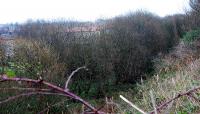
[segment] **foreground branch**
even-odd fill
[[[66,98],[66,95],[64,94],[55,93],[45,92],[30,92],[28,93],[24,93],[14,96],[8,98],[2,101],[0,101],[0,105],[1,105],[10,101],[12,101],[21,97],[35,95],[52,95],[65,96]]]
[[[59,87],[43,80],[37,80],[25,78],[9,78],[6,75],[0,76],[0,82],[12,81],[17,82],[17,81],[26,82],[30,83],[43,85],[48,87],[48,88],[53,90],[58,93],[55,94],[63,94],[68,97],[78,101],[83,104],[93,112],[91,113],[100,114],[104,114],[106,113],[102,112],[99,111],[87,102],[78,96],[73,93],[69,91],[65,91],[65,89]],[[24,94],[23,95],[19,95],[19,97],[22,96],[28,96]],[[73,74],[78,71],[79,70],[75,71],[74,72]],[[17,96],[13,97],[16,98],[16,97]],[[12,99],[14,98],[9,98]],[[30,92],[29,94],[31,94]]]
[[[24,91],[38,91],[49,92],[53,91],[50,89],[46,89],[32,88],[20,88],[16,87],[13,87],[9,88],[0,88],[0,90],[13,91],[13,90]]]
[[[80,67],[73,71],[68,78],[68,79],[65,84],[65,90],[68,90],[68,85],[73,75],[78,72],[78,71],[82,69],[87,69],[85,68],[87,67],[84,66]]]
[[[171,99],[170,99],[167,101],[163,103],[159,106],[156,107],[157,112],[158,111],[160,111],[165,107],[166,107],[172,102],[184,96],[189,96],[193,93],[194,93],[199,90],[200,90],[200,87],[195,87],[197,88],[191,89],[183,93],[180,93],[176,96]],[[155,112],[155,110],[154,110],[150,112],[150,114],[154,114]]]
[[[138,111],[143,114],[147,114],[147,113],[143,111],[143,110],[139,108],[127,99],[121,95],[120,94],[120,98],[130,105],[131,106]]]

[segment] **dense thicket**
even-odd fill
[[[186,30],[187,31],[194,29],[196,29],[200,27],[200,1],[198,0],[190,0],[189,3],[190,6],[190,10],[186,12],[185,18]]]
[[[66,69],[63,71],[62,76],[54,76],[55,78],[62,77],[67,78],[70,72],[81,66],[86,65],[89,71],[81,71],[76,75],[72,79],[71,89],[82,95],[90,95],[95,96],[102,95],[106,95],[110,89],[119,89],[117,85],[136,82],[142,78],[145,78],[145,73],[149,72],[152,67],[151,59],[159,53],[165,52],[178,42],[178,38],[182,33],[182,24],[178,23],[181,18],[177,18],[174,16],[162,18],[147,12],[137,12],[123,16],[119,16],[115,18],[101,21],[97,23],[92,23],[68,22],[64,21],[52,22],[46,22],[42,21],[30,22],[19,26],[17,33],[20,37],[33,41],[41,42],[40,44],[48,45],[58,56],[58,62],[64,64]],[[99,31],[87,32],[82,31],[76,32],[70,32],[69,30],[77,27],[94,26],[100,26]],[[26,51],[26,56],[30,56],[32,52]],[[64,79],[62,83],[64,85]]]

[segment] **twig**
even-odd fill
[[[45,92],[43,91],[49,92],[53,90],[49,89],[45,89],[33,88],[20,88],[16,87],[12,87],[10,88],[0,88],[0,90],[18,90],[25,91],[23,90],[30,91],[42,91]]]
[[[154,110],[155,114],[157,114],[156,104],[155,101],[153,93],[153,91],[151,89],[150,94],[151,98]]]
[[[1,105],[12,100],[14,100],[21,97],[25,96],[38,95],[43,95],[41,94],[46,95],[53,95],[66,96],[65,94],[54,93],[46,92],[30,92],[28,93],[24,93],[14,96],[8,98],[2,101],[0,101],[0,105]]]
[[[194,101],[198,103],[199,104],[200,104],[200,100],[197,98],[191,93],[191,94],[186,95],[190,98],[194,99]]]
[[[142,110],[135,105],[131,102],[121,95],[120,94],[120,98],[126,102],[127,103],[138,111],[143,114],[148,114]]]
[[[194,88],[187,91],[183,93],[180,93],[171,99],[170,99],[167,101],[163,103],[155,109],[158,111],[159,111],[163,109],[164,107],[168,106],[171,102],[176,100],[184,96],[188,96],[188,95],[197,91],[198,90],[200,90],[200,86],[195,88]],[[155,111],[154,110],[150,112],[150,114],[154,114]]]
[[[169,105],[167,109],[167,113],[168,111],[169,113],[170,107],[171,109],[174,103],[174,101],[172,101]],[[174,98],[176,95],[176,93],[174,93],[173,96]]]
[[[81,66],[83,67],[80,67],[73,71],[68,78],[68,79],[65,84],[65,90],[68,90],[68,85],[73,75],[78,72],[78,71],[82,69],[86,69],[86,66]]]

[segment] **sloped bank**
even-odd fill
[[[148,112],[154,109],[152,105],[152,101],[150,95],[150,91],[152,91],[153,92],[156,104],[158,106],[170,99],[179,94],[187,91],[193,88],[198,87],[200,86],[200,55],[199,51],[200,51],[199,47],[200,41],[196,41],[191,43],[190,44],[182,42],[177,46],[175,47],[173,51],[166,55],[161,56],[154,61],[155,63],[155,70],[156,72],[152,78],[148,79],[145,81],[142,80],[141,83],[137,84],[134,90],[137,90],[137,93],[132,91],[119,93],[125,96],[142,109]],[[161,112],[162,113],[175,113],[179,114],[194,113],[198,113],[200,110],[200,106],[198,102],[193,99],[189,97],[182,97],[164,108]],[[127,110],[127,107],[128,107],[126,103],[122,103],[124,102],[120,100],[118,102],[123,110],[126,110],[131,113],[136,113],[137,111],[129,107]],[[197,91],[194,95],[195,97],[199,99],[199,91]]]

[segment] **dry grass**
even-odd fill
[[[199,77],[200,69],[200,60],[199,55],[198,42],[191,45],[187,45],[181,42],[172,52],[166,55],[160,55],[155,61],[155,70],[156,72],[154,76],[144,81],[141,78],[141,83],[135,85],[134,90],[129,88],[128,92],[124,92],[118,93],[124,96],[134,103],[138,107],[146,112],[152,111],[154,108],[152,105],[152,100],[150,96],[152,95],[155,101],[156,105],[160,104],[180,93],[188,90],[200,85],[200,75]],[[46,45],[42,43],[34,41],[29,41],[21,39],[16,40],[17,47],[15,47],[15,55],[16,59],[24,58],[19,61],[27,62],[30,64],[43,62],[42,64],[46,65],[42,71],[46,71],[41,75],[48,76],[45,80],[54,80],[52,81],[62,80],[62,78],[54,76],[63,76],[59,74],[63,74],[65,65],[58,62],[58,57],[56,53]],[[198,113],[200,109],[199,104],[191,98],[186,97],[182,97],[172,103],[160,113],[175,113],[179,114],[192,113]],[[136,110],[121,100],[114,100],[111,105],[107,106],[109,107],[111,106],[115,113],[117,112],[121,114],[127,114],[127,112],[136,113]],[[196,97],[199,97],[199,94],[195,94]],[[150,91],[153,93],[150,95]]]
[[[0,38],[0,57],[1,59],[4,55],[4,47],[3,49],[4,44],[1,40]]]
[[[197,48],[192,48],[184,43],[180,43],[173,51],[165,56],[163,56],[156,60],[157,63],[155,63],[156,73],[154,76],[149,79],[145,81],[141,80],[141,83],[136,85],[138,92],[136,93],[130,91],[121,93],[121,94],[125,96],[139,107],[147,112],[153,110],[153,108],[150,96],[150,91],[152,91],[154,95],[157,106],[158,105],[173,97],[181,92],[184,92],[197,86],[200,86],[200,77],[199,73],[200,65],[200,61]],[[178,114],[187,113],[197,113],[200,109],[200,105],[196,102],[190,98],[184,97],[172,103],[167,107],[160,113],[180,113]],[[127,110],[130,112],[134,113],[137,111],[133,110],[127,109],[127,104],[122,103],[120,103],[124,101],[119,101],[123,110]],[[199,98],[199,94],[195,94],[195,96]],[[193,47],[197,45],[195,44],[194,43]]]
[[[31,71],[32,68],[36,68],[37,70],[37,76],[41,76],[46,80],[57,83],[56,81],[61,80],[63,80],[65,71],[65,67],[64,63],[59,62],[59,57],[57,53],[48,45],[42,42],[36,41],[27,40],[23,39],[17,39],[15,42],[15,48],[14,46],[15,52],[14,57],[15,61],[19,61],[18,65],[19,64],[21,65],[25,64],[29,64],[30,65],[30,69],[25,69]]]
[[[4,51],[2,45],[1,47],[1,42],[0,45],[0,59],[1,61],[4,56]]]
[[[34,79],[38,79],[40,77],[56,85],[63,86],[64,88],[64,82],[66,81],[66,77],[64,77],[65,69],[66,71],[65,66],[64,64],[59,62],[59,57],[57,53],[47,45],[42,42],[39,42],[28,40],[18,38],[15,40],[14,51],[14,56],[7,63],[12,65],[5,67],[12,68],[15,72],[18,78],[19,77],[25,77]],[[41,96],[39,97],[32,97],[20,99],[7,105],[3,106],[0,110],[3,113],[24,113],[22,112],[31,113],[35,113],[43,108],[45,108],[47,103],[52,104],[59,101],[64,99],[61,97],[45,97]],[[15,91],[3,90],[3,92],[0,96],[1,100],[6,98],[12,95],[19,94],[22,92],[20,91]],[[20,86],[20,87],[24,85],[23,83],[3,83],[5,84],[0,84],[0,87],[3,88],[15,87]],[[32,108],[32,110],[28,110],[31,108],[27,108],[27,104],[31,104],[33,105],[28,106]],[[36,86],[32,84],[27,85],[31,88]],[[14,107],[21,107],[19,108],[12,108]]]

